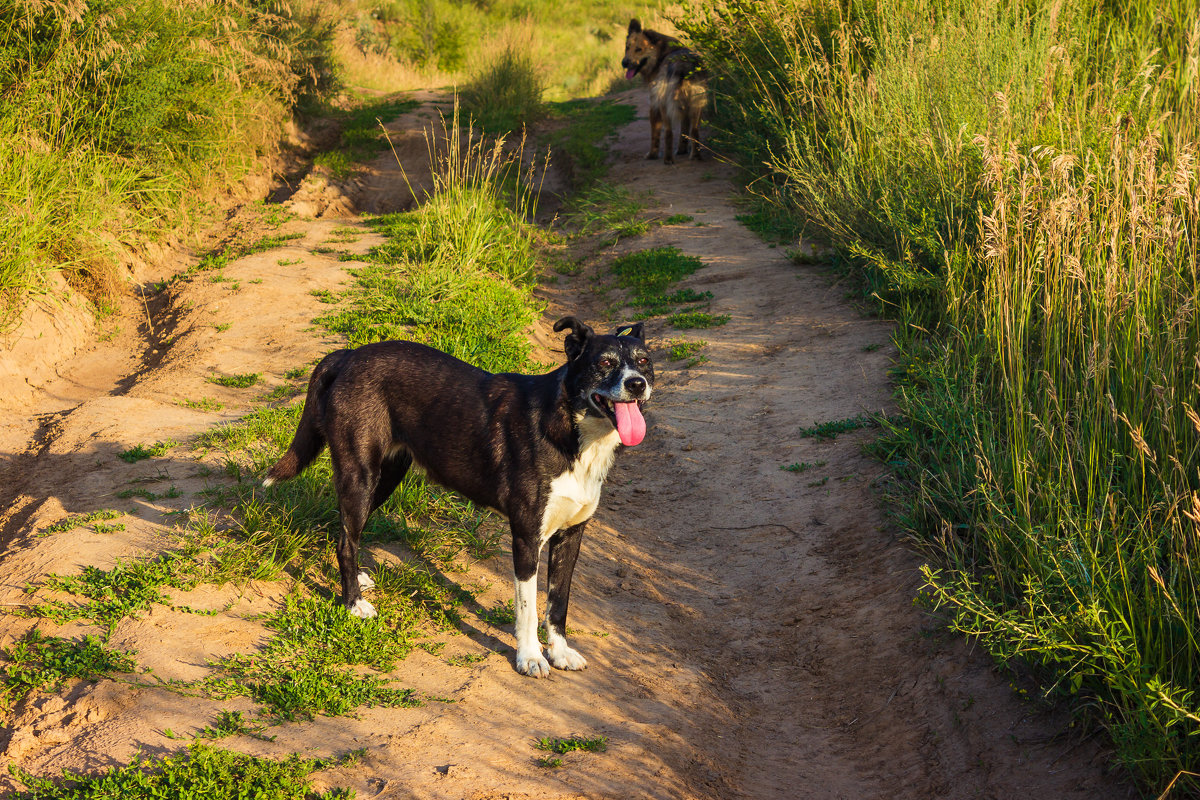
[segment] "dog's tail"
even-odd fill
[[[303,412],[290,447],[268,472],[263,482],[263,487],[269,487],[275,483],[296,477],[318,456],[325,445],[325,439],[320,424],[327,389],[340,372],[346,357],[350,354],[351,350],[338,350],[328,355],[320,361],[314,370],[310,379]]]

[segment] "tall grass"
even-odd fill
[[[75,286],[102,296],[116,282],[116,252],[131,240],[177,224],[187,196],[199,190],[218,190],[279,141],[279,128],[295,105],[307,102],[330,87],[331,18],[302,0],[263,3],[204,0],[182,4],[155,0],[82,2],[6,0],[0,3],[0,296],[4,321],[10,320],[25,294],[43,287],[45,270],[60,267]]]
[[[1191,560],[1200,536],[1200,273],[1197,153],[1200,148],[1200,8],[1188,2],[881,0],[693,4],[681,22],[718,71],[717,138],[749,168],[753,188],[781,214],[856,257],[866,284],[905,325],[897,335],[906,363],[898,388],[905,418],[882,443],[900,478],[897,516],[935,558],[927,573],[931,598],[952,610],[956,628],[980,637],[998,658],[1035,664],[1051,692],[1073,696],[1107,723],[1124,764],[1153,789],[1196,790],[1188,774],[1199,769],[1200,575]]]
[[[350,83],[388,90],[442,86],[464,82],[478,72],[473,67],[480,53],[488,53],[533,27],[538,46],[526,46],[523,55],[535,63],[538,78],[546,87],[546,100],[558,101],[601,94],[621,80],[619,63],[623,49],[624,33],[630,17],[657,22],[665,2],[629,3],[619,0],[572,0],[560,3],[530,2],[526,0],[493,0],[467,3],[456,0],[356,0],[357,12],[350,19],[351,36],[343,37],[339,52]],[[382,84],[377,77],[381,70],[405,85]]]

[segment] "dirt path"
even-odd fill
[[[860,452],[871,431],[854,431],[827,442],[798,436],[802,427],[889,409],[889,327],[847,305],[836,282],[814,270],[795,266],[736,222],[727,170],[711,161],[669,167],[642,159],[648,135],[644,116],[621,133],[609,178],[694,221],[661,227],[604,255],[671,243],[702,258],[706,266],[682,285],[714,292],[713,312],[731,315],[728,325],[686,335],[650,321],[659,379],[646,442],[621,454],[583,546],[572,601],[573,644],[589,659],[589,669],[535,682],[512,669],[513,633],[473,618],[437,658],[420,650],[396,667],[394,678],[432,699],[417,709],[364,709],[359,716],[283,725],[274,744],[233,738],[221,744],[259,754],[334,754],[365,746],[361,765],[320,774],[318,784],[352,786],[360,797],[415,798],[1114,798],[1132,795],[1104,770],[1105,751],[1061,734],[1066,721],[1046,717],[1018,699],[983,657],[946,635],[912,605],[919,561],[897,542],[878,505],[880,466]],[[44,402],[4,428],[4,479],[11,488],[0,528],[6,542],[0,602],[18,603],[25,582],[153,548],[164,527],[162,512],[189,506],[209,479],[186,448],[131,466],[112,457],[133,444],[185,438],[245,408],[246,390],[221,389],[203,381],[209,375],[261,371],[268,387],[284,383],[283,372],[334,346],[308,329],[320,307],[309,291],[336,288],[346,277],[335,257],[312,252],[347,222],[299,219],[280,230],[305,234],[283,248],[233,262],[224,273],[239,285],[191,283],[166,300],[156,319],[171,319],[171,344],[153,358],[133,355],[134,368],[89,397]],[[105,681],[27,702],[0,741],[5,756],[36,772],[100,768],[127,761],[138,748],[152,755],[179,749],[163,730],[193,734],[223,708],[251,710],[253,705],[182,698],[163,689]],[[139,650],[138,660],[164,678],[201,676],[207,659],[256,646],[265,631],[247,615],[267,609],[283,588],[261,583],[242,593],[201,587],[178,601],[224,611],[206,618],[161,608],[119,627],[112,644]],[[596,296],[594,271],[548,286],[545,326],[566,312],[598,323],[613,298]],[[35,534],[65,515],[108,507],[133,508],[121,533],[70,532],[41,538]],[[536,737],[607,735],[608,752],[569,754],[557,770],[537,766]],[[183,497],[135,504],[113,500],[114,489],[167,474]],[[512,596],[507,557],[479,564],[462,581],[487,581],[484,607]],[[665,359],[672,338],[704,338],[707,362],[688,369]],[[182,408],[178,398],[218,397],[231,405],[218,413]],[[0,647],[29,626],[29,621],[0,617]],[[485,657],[469,668],[446,664],[452,653]],[[373,238],[362,229],[349,249],[366,250]],[[798,474],[779,469],[796,461],[819,465]],[[375,546],[377,560],[399,557],[386,546]]]

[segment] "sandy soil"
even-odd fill
[[[259,754],[335,754],[366,747],[360,766],[319,774],[319,786],[350,786],[364,798],[1129,798],[1098,739],[1068,734],[1068,721],[1022,701],[985,658],[914,607],[920,561],[897,540],[879,505],[881,466],[860,452],[870,430],[821,441],[798,436],[801,427],[889,409],[889,327],[849,306],[834,278],[791,262],[736,222],[729,170],[713,160],[669,166],[642,160],[649,139],[643,98],[632,92],[643,114],[616,141],[611,180],[648,195],[660,214],[694,217],[601,252],[593,269],[546,285],[547,317],[532,336],[557,348],[548,324],[569,312],[600,325],[617,295],[603,291],[605,264],[616,253],[670,243],[702,258],[706,266],[683,284],[715,295],[712,311],[731,315],[729,325],[700,332],[677,332],[650,321],[659,377],[646,442],[621,454],[583,547],[572,599],[573,644],[589,659],[589,669],[533,681],[512,669],[513,632],[472,617],[439,658],[419,650],[396,668],[394,678],[433,699],[414,709],[363,709],[356,718],[325,718],[273,728],[278,741],[226,740],[221,744]],[[181,445],[162,458],[127,465],[114,454],[136,444],[188,438],[249,408],[250,400],[283,381],[283,373],[338,345],[310,328],[322,307],[310,292],[340,287],[348,278],[336,256],[313,252],[338,228],[359,227],[352,210],[406,202],[396,185],[372,175],[347,200],[301,207],[321,191],[299,188],[295,207],[325,216],[289,221],[281,231],[304,233],[286,247],[241,259],[224,270],[233,283],[179,282],[125,319],[124,332],[78,356],[32,398],[0,416],[0,530],[3,608],[24,604],[26,583],[162,548],[168,512],[198,503],[197,493],[220,477],[204,477],[197,453]],[[105,768],[128,760],[138,750],[159,756],[182,746],[163,732],[195,733],[224,708],[252,711],[251,704],[188,699],[149,685],[104,680],[32,697],[0,728],[0,755],[36,773]],[[257,647],[266,632],[250,616],[272,607],[284,585],[263,582],[239,591],[204,587],[176,598],[196,608],[226,609],[211,618],[161,608],[119,627],[112,640],[163,679],[200,677],[209,658]],[[570,753],[558,770],[538,767],[534,739],[574,734],[608,736],[607,753]],[[64,517],[101,508],[127,510],[122,532],[37,534]],[[487,581],[484,607],[511,597],[510,564],[505,555],[474,566],[461,579]],[[676,338],[705,339],[707,362],[688,369],[666,358],[666,344]],[[177,485],[182,497],[152,501],[116,499],[119,489]],[[225,389],[205,381],[210,375],[263,372],[264,383],[250,389]],[[31,621],[0,616],[0,646],[7,646]],[[206,396],[226,403],[222,412],[195,411],[178,403]],[[444,656],[469,653],[487,656],[470,667],[449,666]],[[364,227],[349,249],[363,251],[376,241]],[[795,461],[821,464],[799,475],[779,469]],[[373,545],[375,559],[402,558],[401,552]],[[391,127],[418,126],[417,113]],[[60,635],[88,632],[71,624]]]

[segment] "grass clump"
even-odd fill
[[[314,772],[351,763],[359,756],[356,752],[343,758],[307,759],[294,754],[280,761],[247,755],[194,742],[185,751],[153,761],[139,752],[129,763],[92,776],[65,771],[59,780],[38,777],[18,769],[13,773],[27,788],[13,795],[14,800],[95,800],[122,797],[168,797],[195,800],[228,796],[233,786],[240,796],[266,800],[306,800],[315,796],[309,778]],[[338,790],[331,790],[325,797],[346,796]]]
[[[254,385],[260,380],[262,373],[254,372],[256,373],[247,373],[235,374],[224,376],[211,376],[207,378],[208,382],[218,385],[230,388],[248,388]]]
[[[726,314],[717,315],[700,311],[688,311],[672,314],[666,319],[669,324],[678,329],[704,329],[716,327],[726,324],[732,318]]]
[[[534,746],[538,749],[561,755],[576,751],[585,752],[603,752],[607,750],[608,738],[603,736],[586,737],[573,736],[564,738],[558,738],[544,737],[538,740]]]
[[[256,159],[277,147],[279,129],[295,107],[310,103],[330,90],[334,78],[328,58],[333,36],[333,16],[299,4],[205,0],[184,4],[155,0],[77,4],[18,1],[8,4],[0,32],[0,79],[6,88],[0,98],[0,272],[0,325],[10,324],[30,293],[53,288],[52,270],[100,303],[120,290],[117,242],[154,238],[184,222],[179,210],[197,210],[196,198],[236,182]]]
[[[87,635],[79,642],[46,635],[35,627],[18,639],[9,649],[0,651],[4,659],[2,678],[4,691],[0,695],[0,708],[8,712],[17,701],[34,691],[55,690],[67,679],[95,679],[115,673],[128,673],[135,669],[132,652],[112,650],[95,637]]]
[[[166,454],[171,448],[176,447],[179,443],[173,440],[158,442],[153,445],[147,446],[139,444],[117,454],[120,459],[129,463],[134,463],[151,458],[157,458]]]
[[[87,525],[114,519],[125,516],[125,512],[112,509],[104,509],[80,515],[72,515],[42,530],[41,535],[49,535],[69,531]]]
[[[903,420],[887,422],[880,452],[896,470],[898,520],[928,547],[928,599],[951,613],[953,627],[978,638],[1001,662],[1034,666],[1052,697],[1069,697],[1107,725],[1121,759],[1151,793],[1200,790],[1200,711],[1193,688],[1200,682],[1200,579],[1191,557],[1200,504],[1200,385],[1193,344],[1200,340],[1197,228],[1200,224],[1200,88],[1193,66],[1200,52],[1200,7],[1193,3],[992,0],[981,7],[940,0],[863,2],[772,0],[691,5],[681,23],[713,67],[715,138],[745,165],[766,165],[754,185],[775,213],[824,236],[886,310],[901,319],[899,393]]]
[[[486,54],[458,95],[462,109],[485,133],[504,134],[519,130],[539,120],[546,113],[543,101],[544,86],[534,59],[533,32],[530,28],[522,38],[508,40],[493,54]]]

